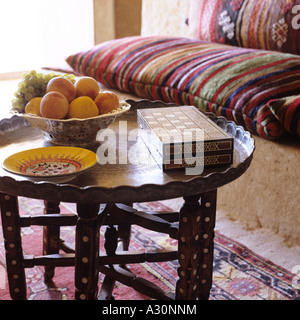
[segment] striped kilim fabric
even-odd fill
[[[203,40],[220,43],[224,43],[241,47],[271,50],[296,54],[300,54],[300,0],[190,0],[189,29],[190,36]]]
[[[286,130],[289,131],[298,136],[300,136],[300,128],[299,124],[300,118],[300,111],[299,113],[300,105],[300,95],[296,96],[293,96],[285,98],[272,100],[269,101],[268,106],[270,110],[278,119],[283,125]]]
[[[243,48],[220,44],[205,42],[201,40],[177,37],[155,36],[148,37],[134,36],[105,42],[95,46],[90,50],[69,56],[66,60],[72,68],[80,74],[93,77],[106,86],[134,94],[140,97],[178,103],[182,105],[194,105],[205,112],[209,111],[227,118],[243,126],[251,132],[259,135],[267,139],[275,139],[280,137],[288,131],[299,136],[300,130],[300,105],[286,103],[271,108],[276,100],[294,96],[300,95],[300,57],[295,55],[277,52]]]

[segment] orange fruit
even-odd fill
[[[80,96],[82,97],[75,98],[70,104],[69,112],[68,113],[67,117],[70,118],[78,118],[83,119],[93,117],[99,115],[99,112],[96,104],[93,100],[93,99],[87,96]]]
[[[51,91],[51,92],[45,94],[42,99],[41,101],[40,108],[40,112],[43,118],[44,117],[54,119],[62,119],[67,115],[69,108],[69,103],[67,99],[64,95],[59,92],[55,91]]]
[[[84,96],[88,96],[93,99],[98,95],[100,88],[98,83],[94,78],[90,77],[83,77],[79,79],[78,79],[76,83],[75,84],[76,93],[76,97]]]
[[[103,91],[98,94],[94,100],[99,110],[99,114],[105,114],[110,112],[118,108],[119,106],[119,101],[118,97],[115,93],[108,91]]]
[[[39,116],[41,116],[40,110],[40,106],[42,98],[43,97],[36,97],[34,98],[33,98],[26,104],[25,109],[25,113],[27,114],[31,114]]]
[[[76,91],[75,87],[71,81],[63,77],[53,77],[48,83],[46,88],[46,92],[57,91],[61,93],[67,98],[68,102],[71,102],[76,96]]]

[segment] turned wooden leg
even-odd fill
[[[125,224],[120,224],[118,225],[118,229],[119,237],[122,242],[122,250],[127,251],[129,250],[130,239],[131,235],[131,225],[129,224],[123,223]]]
[[[127,251],[129,250],[129,247],[131,235],[131,224],[124,222],[125,223],[121,223],[118,225],[118,229],[119,237],[122,243],[122,250]],[[133,205],[133,203],[127,203],[125,204],[132,207]]]
[[[113,225],[111,225],[106,228],[105,237],[105,241],[104,245],[106,252],[108,256],[113,256],[116,254],[116,250],[118,245],[118,239],[119,235],[117,230],[116,229]]]
[[[23,262],[24,262],[22,247],[20,227],[20,220],[18,204],[18,200],[16,196],[0,193],[0,201],[3,233],[5,245],[6,253],[6,258],[7,270],[10,294],[12,299],[17,300],[26,300],[26,283],[24,266]]]
[[[199,300],[208,300],[210,295],[210,290],[212,286],[213,269],[214,247],[214,233],[215,223],[216,211],[217,189],[212,191],[208,192],[201,195],[202,220],[201,227],[201,246],[199,266],[198,273],[200,278],[199,281],[198,293],[197,294]]]
[[[59,252],[58,241],[60,237],[60,227],[58,226],[44,226],[43,229],[43,254],[46,255],[51,254],[55,254]],[[52,202],[44,201],[45,208],[44,209],[44,214],[49,214],[60,213],[60,209],[59,206],[60,202]],[[47,285],[51,285],[53,280],[55,267],[49,266],[45,266],[45,271],[44,278],[45,282]]]
[[[75,295],[76,299],[81,300],[93,300],[97,299],[98,287],[98,266],[99,244],[99,227],[97,217],[99,209],[99,203],[88,203],[86,204],[77,204],[77,212],[79,217],[76,228],[75,262],[75,284],[76,288]]]

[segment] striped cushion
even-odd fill
[[[67,62],[77,72],[83,75],[91,76],[107,86],[131,93],[143,98],[162,100],[166,102],[173,102],[183,105],[194,105],[204,111],[209,111],[218,115],[222,115],[251,131],[267,139],[274,139],[280,137],[284,131],[283,125],[271,111],[268,105],[269,100],[278,99],[293,95],[300,94],[300,57],[283,53],[233,47],[220,44],[216,44],[185,38],[156,36],[150,37],[137,36],[113,40],[102,43],[85,52],[78,53],[68,57]]]
[[[268,102],[268,106],[270,110],[282,124],[285,130],[294,134],[300,136],[300,95],[294,96],[278,99],[272,100]]]
[[[189,29],[190,36],[203,40],[233,45],[241,47],[254,48],[268,50],[272,50],[296,54],[300,54],[300,13],[300,0],[200,0],[190,0]]]

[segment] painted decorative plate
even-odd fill
[[[12,173],[32,178],[38,180],[50,180],[54,182],[63,182],[71,180],[78,174],[90,168],[97,163],[96,153],[83,148],[58,146],[56,147],[46,147],[27,150],[13,154],[5,159],[2,164],[3,168]]]

